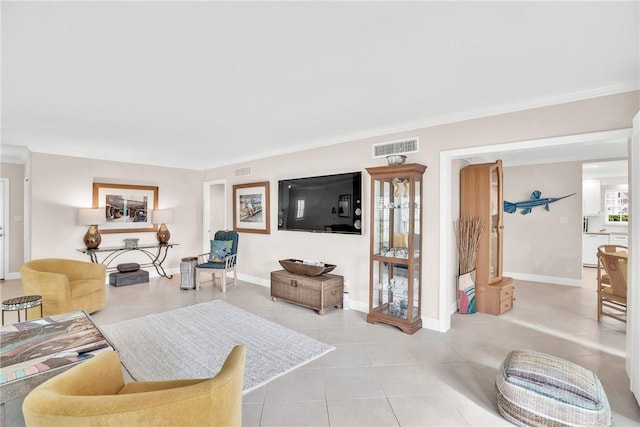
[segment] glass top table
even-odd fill
[[[3,326],[0,331],[0,425],[4,425],[4,407],[7,402],[23,397],[36,386],[102,351],[115,349],[86,312],[78,311]]]
[[[135,247],[116,246],[108,247],[101,247],[93,249],[85,248],[76,249],[78,251],[87,254],[93,263],[101,263],[105,265],[108,270],[117,270],[116,266],[111,266],[114,262],[117,259],[122,255],[132,251],[136,251],[142,253],[149,259],[149,263],[144,263],[139,266],[144,267],[153,267],[160,276],[171,279],[173,276],[167,274],[163,266],[165,260],[169,249],[179,245],[178,243],[168,243],[164,244],[154,243],[150,244],[139,244]],[[102,261],[98,260],[101,255]]]

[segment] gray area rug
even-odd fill
[[[219,300],[215,300],[162,313],[154,314],[100,327],[103,332],[119,352],[123,365],[135,380],[146,381],[213,377],[219,370],[234,345],[244,344],[247,348],[243,393],[246,393],[335,349],[331,346]]]

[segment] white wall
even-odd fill
[[[408,160],[429,166],[424,178],[424,228],[422,273],[423,281],[423,318],[427,327],[432,327],[438,316],[440,248],[439,211],[439,152],[445,150],[559,136],[628,128],[635,112],[640,108],[638,91],[419,129],[262,159],[201,172],[33,153],[31,165],[26,168],[30,177],[32,220],[31,246],[32,258],[55,256],[79,259],[87,259],[74,249],[81,247],[85,228],[75,223],[77,207],[90,206],[93,181],[159,186],[160,207],[175,209],[176,223],[170,226],[172,240],[181,244],[168,258],[166,266],[177,269],[181,257],[199,253],[202,245],[202,181],[226,179],[229,186],[227,217],[232,218],[231,188],[233,184],[268,180],[271,185],[271,235],[243,233],[240,237],[238,268],[240,276],[268,286],[270,272],[280,268],[277,260],[285,258],[319,259],[339,265],[334,272],[344,275],[349,285],[352,307],[366,310],[368,304],[369,246],[369,178],[365,171],[363,178],[363,218],[364,230],[362,236],[277,231],[277,183],[278,179],[355,171],[385,164],[385,159],[371,159],[371,144],[415,136],[420,137],[420,153],[409,155]],[[103,245],[121,245],[124,237],[139,237],[142,241],[155,241],[154,233],[143,233],[139,236],[133,234],[103,235]],[[240,178],[233,175],[233,168],[251,165],[252,175]],[[455,292],[451,292],[451,303],[455,302]]]
[[[359,236],[278,231],[275,213],[277,202],[277,183],[279,179],[354,171],[385,164],[385,159],[371,159],[371,147],[373,143],[390,141],[416,136],[420,137],[420,153],[408,155],[408,162],[422,163],[428,167],[424,179],[424,229],[422,274],[423,282],[423,317],[426,326],[431,327],[439,316],[438,307],[440,251],[439,244],[439,152],[443,150],[628,128],[634,113],[638,110],[638,91],[616,95],[437,126],[365,139],[208,170],[205,175],[206,180],[226,179],[230,187],[234,184],[269,180],[271,185],[271,235],[263,235],[242,233],[238,268],[240,273],[263,284],[268,284],[270,271],[280,268],[277,260],[285,258],[300,258],[318,259],[339,265],[334,272],[344,276],[350,287],[350,305],[356,309],[367,309],[368,302],[369,206],[369,177],[365,172],[363,182],[363,235]],[[252,172],[250,176],[239,178],[233,176],[233,169],[250,165]],[[455,293],[451,292],[451,303],[455,303]],[[230,204],[228,215],[232,216]]]
[[[1,173],[1,177],[9,179],[9,185],[7,189],[10,198],[9,203],[9,211],[5,213],[5,220],[9,237],[8,248],[9,263],[5,267],[5,278],[10,278],[18,274],[19,268],[23,262],[24,254],[24,232],[24,174],[25,168],[23,164],[5,163],[0,164]]]
[[[213,237],[218,230],[231,229],[232,226],[226,224],[225,212],[224,209],[226,205],[224,200],[225,194],[225,188],[224,184],[211,185],[210,192],[210,220],[209,225],[211,232],[210,239],[213,239]]]
[[[519,208],[515,214],[504,213],[504,274],[525,279],[552,282],[569,284],[573,281],[578,282],[582,276],[582,193],[581,189],[582,177],[581,161],[549,164],[509,167],[504,167],[504,200],[514,202],[527,201],[534,190],[541,190],[541,198],[561,197],[574,193],[576,195],[551,203],[547,212],[542,206],[536,207],[527,215],[522,215]]]
[[[31,206],[32,218],[31,241],[31,259],[54,257],[88,260],[87,256],[75,250],[83,247],[83,239],[87,226],[77,224],[77,208],[92,206],[92,182],[159,186],[158,208],[174,209],[176,223],[168,225],[171,232],[171,241],[180,244],[169,252],[165,265],[177,271],[181,257],[200,253],[202,225],[202,173],[197,171],[52,155],[31,153]],[[102,234],[101,247],[123,246],[123,238],[139,238],[141,243],[157,243],[155,232]],[[133,253],[120,261],[148,262],[148,258],[132,259]]]

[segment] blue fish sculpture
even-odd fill
[[[549,204],[568,197],[575,195],[577,193],[573,193],[562,197],[554,198],[540,198],[541,194],[540,190],[534,190],[531,195],[530,200],[519,202],[514,203],[506,201],[503,202],[503,207],[505,212],[510,213],[515,213],[518,208],[522,209],[520,213],[524,215],[531,213],[533,207],[540,206],[544,206],[545,210],[549,211]]]

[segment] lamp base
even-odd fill
[[[157,233],[157,239],[160,244],[167,244],[169,240],[171,235],[166,225],[167,224],[162,223]]]
[[[85,245],[87,249],[94,249],[98,248],[98,247],[101,242],[101,236],[98,231],[98,227],[94,225],[90,225],[88,230],[84,236],[83,240]]]

